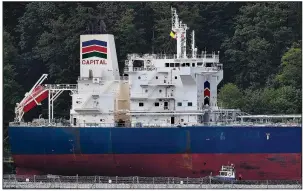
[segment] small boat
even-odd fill
[[[230,165],[226,165],[228,166],[222,165],[220,172],[219,170],[219,175],[214,176],[210,175],[210,178],[213,180],[223,182],[233,182],[237,181],[236,176],[235,166],[232,164]]]

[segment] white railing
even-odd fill
[[[240,127],[238,128],[251,126],[258,127],[266,126],[269,127],[286,127],[284,128],[291,127],[302,127],[301,123],[288,123],[290,124],[284,123],[257,123],[249,122],[245,123],[237,122],[206,122],[208,123],[198,124],[188,123],[185,125],[174,124],[174,125],[169,123],[165,124],[143,123],[142,126],[147,127],[167,127],[171,128],[180,127],[185,127],[204,128],[209,126],[213,126]],[[127,125],[116,123],[95,123],[91,122],[93,123],[80,123],[74,128],[90,128],[88,127],[95,128],[103,127],[106,128],[114,128],[118,127],[131,128],[138,127],[137,123],[125,124]],[[40,123],[24,122],[20,123],[14,122],[12,122],[8,125],[11,127],[21,127],[19,128],[26,127],[56,127],[60,128],[65,127],[70,127],[72,126],[68,123],[64,123],[60,122],[58,123],[54,122],[49,124],[48,123],[44,123],[38,124]],[[161,115],[160,111],[158,115]]]
[[[161,70],[161,72],[163,68],[189,68],[187,67],[194,68],[200,68],[204,70],[202,71],[218,71],[223,70],[223,65],[221,64],[217,64],[217,66],[211,67],[204,67],[200,66],[192,67],[188,66],[172,67],[167,67],[159,68],[153,67],[153,68],[137,67],[124,67],[124,71],[127,72],[132,71],[130,72],[143,71],[154,71]]]
[[[77,84],[46,84],[44,85],[46,89],[53,90],[77,90],[78,86]]]
[[[3,188],[7,188],[11,189],[16,188],[18,189],[23,188],[63,188],[67,189],[69,188],[88,189],[92,188],[119,189],[133,189],[135,188],[140,189],[148,188],[146,189],[181,188],[186,189],[190,188],[203,189],[218,189],[222,188],[237,189],[242,188],[247,189],[252,188],[257,189],[279,189],[283,188],[292,189],[302,189],[302,180],[240,180],[233,182],[219,182],[214,180],[209,177],[199,178],[189,178],[167,177],[143,177],[133,176],[129,177],[109,176],[69,176],[47,175],[34,175],[30,176],[12,175],[3,175]]]
[[[128,57],[129,60],[142,59],[146,60],[147,59],[185,59],[183,58],[177,58],[177,54],[155,54],[145,55],[133,54],[129,54]],[[187,59],[206,58],[210,58],[214,59],[219,60],[219,54],[207,54],[203,53],[205,54],[196,54],[196,57],[194,58],[192,58],[192,56],[191,54],[187,54]]]

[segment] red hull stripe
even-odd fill
[[[94,45],[96,46],[91,46],[83,48],[82,49],[82,53],[86,53],[90,52],[95,51],[103,53],[107,53],[107,48],[99,46]]]
[[[203,177],[207,176],[212,172],[213,175],[217,175],[222,165],[233,163],[236,168],[236,177],[241,175],[244,180],[297,180],[302,178],[301,171],[302,162],[300,153],[293,154],[93,154],[89,155],[85,154],[47,155],[15,155],[13,156],[17,169],[17,175],[28,174],[49,174],[72,175],[78,174],[83,175],[118,176],[142,176],[155,177],[159,176],[172,177]]]

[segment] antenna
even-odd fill
[[[196,54],[195,41],[195,32],[193,29],[192,34],[192,58],[196,58]]]

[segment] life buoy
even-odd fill
[[[230,172],[226,175],[231,176],[231,173]]]

